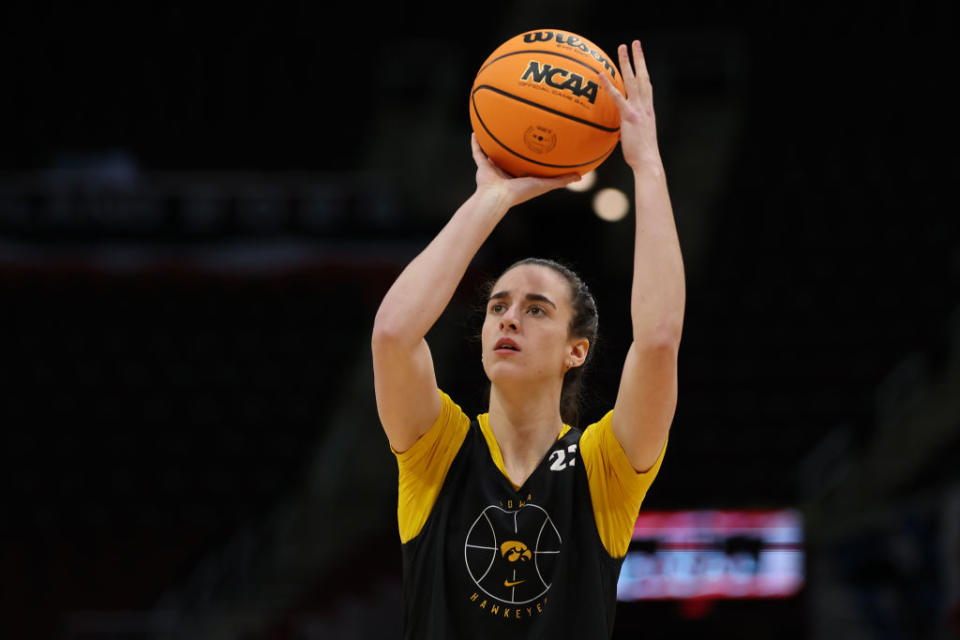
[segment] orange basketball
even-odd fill
[[[607,73],[617,88],[623,92],[623,82],[613,59],[584,37],[559,29],[531,30],[511,38],[494,50],[478,71],[470,94],[470,117],[473,130],[482,149],[495,164],[513,176],[555,176],[573,172],[583,174],[599,166],[616,147],[620,136],[620,117],[614,100],[601,86],[598,74]]]

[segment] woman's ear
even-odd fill
[[[568,360],[572,361],[574,367],[582,366],[586,359],[590,345],[588,338],[581,338],[571,343]]]

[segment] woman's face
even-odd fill
[[[516,266],[501,276],[492,289],[486,307],[486,313],[482,331],[482,358],[485,372],[493,384],[515,381],[562,380],[566,362],[580,349],[586,354],[585,341],[569,337],[569,327],[573,312],[569,284],[563,276],[548,267],[530,264]]]

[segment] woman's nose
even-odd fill
[[[518,324],[514,316],[512,311],[509,311],[502,316],[501,315],[500,324],[500,328],[503,329],[508,328],[514,331],[518,329]]]

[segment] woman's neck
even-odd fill
[[[514,388],[509,392],[502,390],[495,386],[490,387],[489,425],[498,444],[508,476],[518,486],[523,484],[561,433],[563,423],[559,409],[561,388],[558,384],[555,390],[522,390]]]

